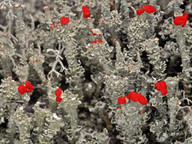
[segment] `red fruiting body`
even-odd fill
[[[141,8],[137,10],[137,15],[141,15],[145,10],[142,8]]]
[[[186,13],[184,13],[183,16],[178,16],[174,18],[174,24],[177,25],[182,25],[183,28],[186,24],[188,18],[188,14]]]
[[[97,40],[95,40],[90,43],[92,44],[97,43]]]
[[[62,17],[60,18],[61,24],[61,25],[65,25],[69,22],[69,18],[67,17]]]
[[[167,86],[165,81],[159,81],[161,82],[156,82],[155,85],[157,89],[157,90],[161,91],[162,89],[166,89],[167,87]]]
[[[144,5],[142,6],[147,13],[154,13],[156,10],[156,8],[150,5]]]
[[[137,93],[131,96],[131,100],[135,102],[139,101],[139,95]]]
[[[183,27],[186,25],[188,17],[188,14],[186,12],[184,16],[183,14],[184,20],[182,26]]]
[[[102,43],[103,42],[101,38],[99,38],[98,41],[100,43]]]
[[[89,8],[86,6],[82,6],[82,11],[85,12],[89,12]]]
[[[22,84],[20,84],[18,88],[19,93],[22,95],[26,92],[26,87]]]
[[[177,16],[179,17],[175,17],[173,22],[174,22],[175,25],[182,25],[184,22],[184,20],[182,16]]]
[[[34,90],[34,86],[27,80],[25,83],[26,91],[28,93]]]
[[[124,96],[125,98],[130,99],[131,99],[131,93],[130,95],[131,91],[128,95]]]
[[[144,96],[139,93],[138,94],[139,98],[139,102],[141,105],[145,105],[149,103],[147,101],[145,97],[146,96]]]
[[[86,6],[82,6],[83,16],[84,18],[88,18],[89,16],[89,8]]]
[[[161,89],[161,94],[165,96],[167,93],[168,95],[168,93],[167,89],[163,89],[162,91]]]
[[[58,97],[61,97],[62,91],[62,90],[63,89],[59,88],[55,91],[55,95]]]
[[[164,81],[159,81],[161,82],[156,82],[155,85],[158,91],[161,91],[162,95],[166,95],[168,93],[167,88],[166,82]]]
[[[125,97],[132,100],[132,101],[136,102],[140,99],[139,98],[136,92],[133,91],[131,92],[126,96]]]
[[[125,98],[130,99],[135,102],[139,101],[140,104],[145,105],[148,103],[145,97],[139,93],[137,93],[133,91],[131,92],[126,96],[125,97]]]
[[[59,102],[63,101],[62,100],[62,98],[60,97],[56,97],[56,101]]]
[[[89,12],[83,12],[83,16],[84,18],[88,18],[89,16]]]
[[[189,14],[185,13],[184,12],[183,17],[187,20],[189,16],[187,15]]]
[[[118,97],[118,103],[119,105],[127,103],[126,102],[126,101],[125,97]]]

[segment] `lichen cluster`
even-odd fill
[[[34,0],[27,1],[23,0],[1,0],[0,5],[0,144],[7,144],[171,144],[192,143],[192,61],[192,1],[174,0],[167,1],[147,0]],[[145,103],[135,101],[127,96],[131,91],[137,93],[144,98]],[[26,80],[33,87],[28,93],[24,89]],[[164,83],[164,95],[160,89],[161,85],[160,81]],[[123,97],[123,103],[119,101]],[[59,90],[59,94],[55,91]]]

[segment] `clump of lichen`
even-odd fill
[[[133,0],[129,1],[121,0],[51,0],[43,1],[3,0],[0,4],[0,107],[0,143],[5,144],[12,143],[19,144],[40,143],[62,144],[91,144],[95,143],[102,144],[106,143],[115,144],[143,144],[166,143],[174,144],[185,143],[191,143],[192,130],[191,126],[192,116],[191,106],[192,102],[192,85],[191,81],[192,71],[192,50],[191,5],[190,1],[183,2],[182,0],[161,1]],[[123,103],[118,103],[118,98],[126,96],[132,91],[142,94],[149,103],[142,105],[127,98]],[[182,27],[174,24],[173,19],[178,16],[182,16],[184,12],[189,14],[186,25]],[[32,92],[21,94],[18,87],[28,80],[34,87]],[[156,87],[155,83],[160,81],[166,82],[168,94],[163,95]],[[152,12],[146,10],[138,16],[136,11],[144,5],[151,5],[156,9]],[[62,89],[60,94],[55,95],[58,88]]]

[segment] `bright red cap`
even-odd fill
[[[189,16],[187,15],[189,14],[185,13],[184,12],[183,17],[187,20]]]
[[[131,95],[127,95],[123,97],[126,97],[124,98],[130,99]]]
[[[84,18],[88,18],[89,16],[89,12],[83,12],[83,16]]]
[[[127,103],[126,102],[126,101],[125,97],[118,97],[118,103],[119,105]]]
[[[89,8],[86,6],[82,6],[82,11],[85,12],[89,12]]]
[[[182,25],[183,28],[186,24],[188,17],[189,17],[187,13],[184,13],[183,16],[178,16],[174,18],[174,24],[177,25]]]
[[[138,92],[139,98],[139,102],[141,105],[145,105],[149,103],[147,101],[145,97],[146,96],[144,96],[139,93]]]
[[[82,6],[83,16],[84,18],[88,18],[89,16],[89,8],[86,6]]]
[[[59,88],[55,91],[55,95],[58,97],[61,97],[62,91],[62,90],[63,89]]]
[[[26,92],[26,87],[22,84],[20,84],[18,88],[18,92],[22,95]]]
[[[142,8],[141,8],[136,11],[137,13],[137,15],[141,15],[145,10]]]
[[[62,100],[62,98],[60,97],[56,97],[56,101],[59,102],[63,101]]]
[[[64,17],[64,16],[60,18],[60,21],[62,25],[66,25],[69,21],[69,18],[68,17]]]
[[[182,16],[178,16],[176,17],[175,17],[173,22],[174,22],[175,25],[180,25],[184,23],[184,20]]]
[[[98,41],[100,43],[102,43],[103,42],[101,38],[99,38]]]
[[[188,17],[189,17],[187,13],[184,13],[182,17],[184,18],[182,26],[183,27],[186,25]]]
[[[140,99],[139,98],[137,93],[133,91],[134,92],[130,92],[126,97],[127,98],[132,100],[132,101],[136,102]]]
[[[158,91],[159,90],[160,92],[160,90],[168,88],[167,87],[166,82],[164,81],[159,81],[161,82],[156,82],[155,85]]]
[[[167,89],[162,89],[164,90],[161,90],[162,95],[164,95],[168,94],[168,93]]]
[[[128,99],[131,99],[131,96],[135,94],[137,94],[133,91],[131,92],[126,96],[124,96]]]
[[[156,10],[156,8],[150,5],[143,5],[142,7],[144,8],[147,13],[154,13]]]
[[[95,40],[90,43],[92,44],[97,43],[97,40]]]
[[[34,86],[27,80],[25,83],[26,91],[28,93],[34,90]]]
[[[167,86],[165,81],[159,81],[161,82],[156,82],[155,85],[158,91],[161,91],[162,95],[166,95],[168,93],[167,90]]]
[[[184,21],[182,25],[183,28],[186,24],[187,22],[188,21]]]

